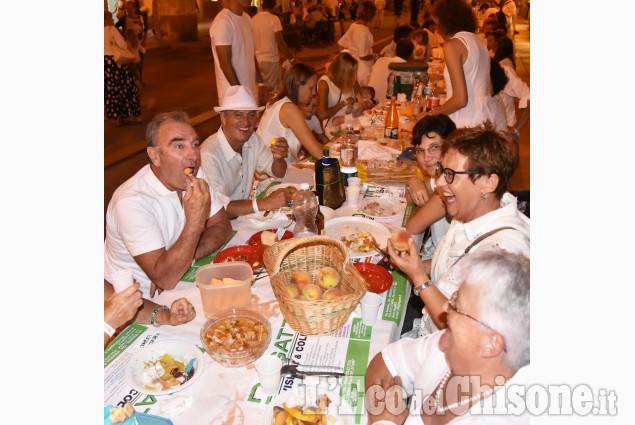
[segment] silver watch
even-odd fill
[[[413,292],[415,296],[419,297],[420,292],[424,289],[431,285],[432,285],[432,281],[429,278],[427,281],[413,288]]]

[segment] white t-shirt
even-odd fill
[[[277,42],[275,37],[275,33],[282,30],[280,19],[275,15],[267,11],[263,11],[255,15],[252,20],[252,29],[254,46],[256,58],[260,62],[279,62],[278,47]]]
[[[373,63],[373,60],[360,60],[360,57],[368,56],[373,54],[372,48],[374,41],[373,36],[369,29],[366,25],[356,23],[352,23],[346,33],[339,39],[338,44],[349,51],[359,62],[358,67],[357,79],[360,86],[367,85]]]
[[[319,119],[316,115],[312,115],[310,119],[305,119],[310,129],[314,131],[318,134],[324,134],[324,132]]]
[[[375,98],[380,102],[386,99],[387,88],[390,71],[388,67],[390,63],[396,62],[401,63],[406,61],[400,57],[394,56],[396,57],[381,57],[377,59],[371,70],[370,78],[367,84],[375,89]]]
[[[113,273],[120,270],[130,269],[134,271],[134,278],[139,282],[143,297],[149,299],[150,279],[136,262],[133,257],[162,248],[169,250],[179,237],[185,225],[185,214],[177,193],[166,188],[156,176],[148,164],[120,186],[114,193],[108,207],[106,215],[106,231],[104,269],[105,280]],[[219,200],[213,187],[209,185],[211,200],[210,218],[224,206]],[[199,168],[196,177],[206,179],[205,173]]]
[[[403,338],[385,347],[382,351],[382,357],[391,375],[400,377],[406,398],[412,396],[415,391],[420,391],[423,401],[428,396],[433,394],[441,381],[449,369],[444,354],[438,347],[439,341],[445,331],[438,331],[430,335],[414,339],[408,338]],[[465,425],[508,424],[529,424],[529,412],[526,408],[521,415],[506,414],[506,402],[510,409],[525,405],[524,397],[509,389],[521,386],[524,390],[530,383],[530,364],[520,368],[513,377],[506,382],[504,387],[489,397],[483,400],[484,406],[477,402],[464,414],[453,419],[448,423]],[[410,414],[406,420],[405,425],[423,424],[420,414]],[[504,400],[505,395],[509,396],[509,401]]]
[[[269,148],[255,132],[242,146],[242,154],[238,154],[231,148],[221,127],[218,132],[208,137],[200,147],[201,159],[201,164],[210,184],[214,187],[218,197],[225,207],[234,200],[248,199],[251,191],[254,171],[264,172],[273,177],[272,169],[273,157]]]
[[[221,68],[217,52],[215,47],[231,45],[231,63],[241,85],[247,89],[256,98],[258,93],[256,81],[256,72],[254,56],[254,48],[251,19],[246,12],[239,16],[224,7],[216,16],[210,27],[210,34],[215,66],[215,73],[219,103],[221,104],[226,90],[230,85]]]

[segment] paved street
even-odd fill
[[[150,36],[148,40],[148,51],[144,59],[143,79],[145,84],[141,92],[142,123],[118,127],[114,121],[105,120],[104,125],[104,212],[115,189],[148,162],[145,150],[145,128],[150,119],[158,113],[179,109],[186,111],[192,117],[194,126],[202,140],[217,130],[220,124],[212,108],[217,105],[217,99],[213,61],[208,30],[211,22],[199,23],[199,40],[195,42],[159,42]],[[529,123],[521,133],[520,146],[521,163],[512,180],[512,190],[529,190]],[[518,74],[529,84],[529,34],[527,25],[522,23],[518,25],[520,34],[516,36]],[[327,58],[338,49],[335,45],[304,47],[298,53],[298,59],[322,71]],[[373,30],[376,53],[392,39],[393,15],[387,12],[381,29]],[[339,25],[336,25],[335,40],[340,36]],[[407,23],[404,15],[401,23]]]

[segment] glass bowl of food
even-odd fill
[[[213,360],[226,367],[240,367],[252,364],[264,353],[271,340],[271,327],[268,319],[260,313],[249,309],[239,308],[233,308],[218,312],[209,317],[202,327],[200,333],[200,337],[205,350]]]

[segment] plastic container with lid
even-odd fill
[[[318,231],[317,226],[315,221],[318,209],[318,199],[310,189],[308,183],[302,183],[299,190],[294,197],[292,203],[294,217],[296,222],[294,230],[294,236],[296,237],[317,235]]]
[[[253,271],[251,265],[243,261],[234,261],[236,262],[219,263],[206,265],[199,268],[196,274],[195,282],[200,291],[204,314],[207,318],[219,311],[231,308],[249,307],[251,304],[251,282],[253,278]],[[220,279],[227,278],[238,280],[238,282],[213,285],[209,284],[212,278]]]

